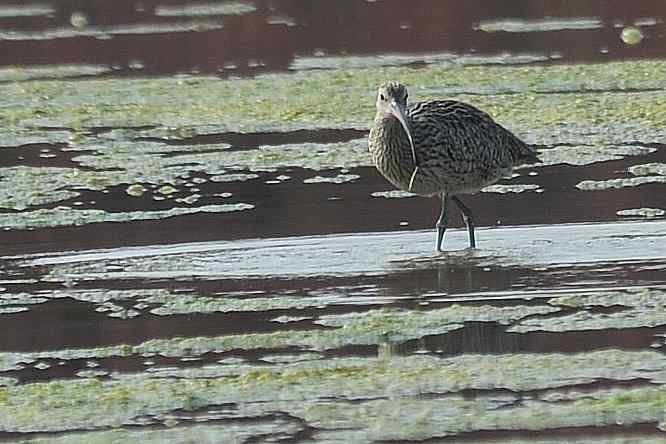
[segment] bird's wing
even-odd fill
[[[468,104],[452,100],[434,100],[415,103],[409,107],[408,114],[418,157],[424,162],[444,162],[453,166],[457,164],[462,168],[467,169],[473,164],[482,164],[489,167],[512,164],[514,150],[524,144],[507,130],[498,124],[486,113]]]

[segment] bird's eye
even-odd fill
[[[385,101],[386,99],[384,94],[380,94],[380,100]]]

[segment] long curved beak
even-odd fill
[[[399,121],[405,132],[409,140],[412,151],[414,164],[416,167],[416,155],[413,141],[412,137],[411,132],[408,125],[404,110],[395,100],[392,100],[389,105],[389,110],[392,115]]]

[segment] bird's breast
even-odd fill
[[[411,146],[408,138],[399,122],[394,119],[376,119],[375,126],[371,129],[369,137],[369,150],[374,163],[379,172],[392,184],[399,189],[421,195],[430,195],[440,193],[442,189],[441,183],[426,170],[421,168],[414,174],[415,168]],[[417,162],[420,160],[417,152]]]

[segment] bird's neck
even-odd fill
[[[402,158],[407,154],[411,160],[411,149],[409,140],[405,131],[398,119],[392,115],[381,112],[377,112],[374,122],[374,136],[376,139],[376,145],[381,147],[388,152],[385,154]]]
[[[392,116],[388,117],[377,112],[373,127],[370,133],[369,150],[376,167],[384,177],[396,187],[406,191],[410,190],[410,179],[414,171],[414,166],[410,142],[405,130],[397,119]]]

